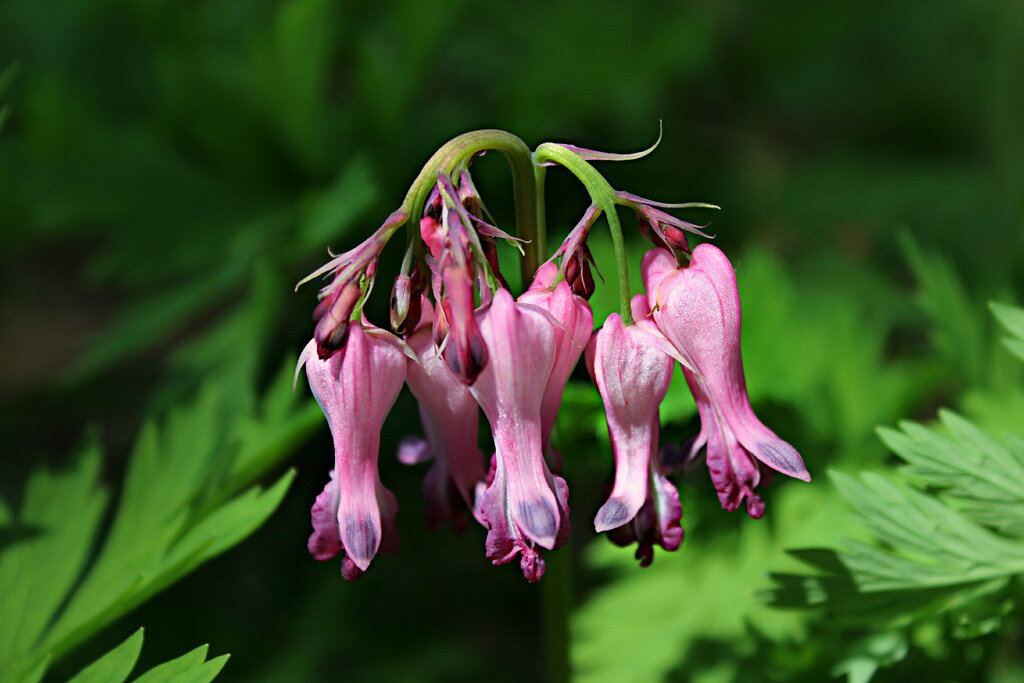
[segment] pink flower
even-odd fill
[[[775,470],[807,482],[811,478],[798,452],[761,423],[753,413],[746,390],[740,348],[741,313],[735,274],[726,256],[714,245],[703,243],[694,248],[688,268],[678,268],[674,256],[664,249],[653,249],[645,255],[642,267],[646,290],[657,326],[678,353],[702,419],[701,431],[690,452],[690,458],[703,446],[707,445],[707,462],[723,509],[735,510],[745,499],[748,514],[756,518],[764,514],[764,503],[753,491],[761,479],[758,461]]]
[[[593,317],[589,304],[580,296],[573,293],[568,283],[563,280],[556,283],[559,273],[558,265],[550,261],[539,268],[529,289],[519,297],[518,303],[535,306],[547,312],[560,326],[555,335],[554,365],[545,385],[541,408],[542,448],[556,472],[561,470],[561,457],[550,445],[550,437],[560,406],[566,383],[574,368],[593,330]]]
[[[625,326],[619,314],[613,313],[592,337],[586,351],[588,369],[603,399],[616,467],[615,480],[611,495],[597,513],[595,525],[597,532],[614,531],[608,536],[623,546],[638,541],[637,557],[645,567],[653,558],[653,544],[659,544],[667,550],[676,550],[682,541],[681,508],[676,490],[665,478],[658,461],[659,407],[670,385],[674,364],[673,359],[659,348],[658,340],[638,325]],[[649,315],[646,299],[639,295],[632,301],[633,315],[641,321]]]
[[[310,387],[327,419],[334,441],[335,461],[330,480],[312,508],[313,533],[308,544],[311,556],[323,562],[343,551],[342,572],[345,579],[354,581],[366,570],[379,549],[388,554],[397,550],[397,533],[395,522],[397,504],[393,494],[382,486],[377,470],[377,462],[381,427],[402,386],[406,372],[406,359],[397,338],[375,327],[352,322],[345,347],[326,360],[317,357],[315,340],[309,342],[300,357],[300,365],[304,363]]]
[[[430,303],[423,302],[423,313],[428,322],[420,326],[407,342],[420,361],[408,360],[406,382],[417,399],[426,440],[408,437],[400,444],[399,459],[408,464],[423,461],[434,455],[434,463],[424,480],[423,493],[427,502],[426,519],[428,527],[437,528],[448,518],[452,518],[457,531],[465,530],[465,508],[475,511],[475,491],[478,484],[484,481],[486,474],[483,457],[477,446],[479,407],[469,390],[439,355],[432,339]]]
[[[490,360],[470,389],[491,424],[496,448],[490,481],[478,498],[480,513],[488,528],[486,553],[495,565],[511,561],[517,553],[521,553],[521,568],[528,581],[538,581],[546,567],[536,546],[552,550],[565,544],[569,533],[567,486],[562,478],[551,474],[544,460],[541,409],[546,385],[554,367],[559,331],[546,314],[535,307],[514,302],[507,290],[499,289],[488,308],[480,314],[480,330],[490,352]]]

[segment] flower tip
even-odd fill
[[[746,503],[746,510],[749,516],[754,519],[758,519],[762,518],[765,512],[765,503],[760,497],[754,494],[749,494]]]
[[[541,579],[546,569],[546,564],[540,554],[532,551],[528,552],[524,551],[521,558],[520,566],[524,576],[529,583],[538,583]]]
[[[627,523],[636,513],[631,511],[624,501],[617,498],[611,498],[600,508],[595,518],[595,528],[598,533],[605,532],[619,527]]]
[[[346,559],[350,559],[361,571],[365,571],[376,554],[380,544],[380,532],[375,523],[369,519],[357,519],[350,516],[346,521],[344,526],[343,541],[346,554]]]
[[[297,387],[298,378],[300,373],[313,353],[316,347],[316,341],[311,339],[300,353],[293,376],[293,385],[292,389],[293,393]]]
[[[539,545],[547,549],[553,549],[556,543],[558,528],[558,515],[544,500],[524,501],[519,507],[518,512],[515,518],[523,533]]]
[[[344,579],[348,582],[353,582],[361,578],[365,571],[361,569],[347,556],[342,561],[341,566],[342,564],[341,572]]]
[[[811,478],[799,453],[789,444],[779,439],[771,441],[760,441],[755,445],[754,453],[758,459],[772,468],[786,475],[808,482]]]

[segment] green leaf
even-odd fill
[[[214,679],[225,665],[229,656],[225,655],[206,661],[207,645],[202,645],[182,656],[153,668],[135,679],[133,683],[206,683]]]
[[[985,364],[986,341],[985,332],[985,321],[980,310],[971,300],[953,265],[940,255],[923,251],[917,244],[910,233],[904,232],[900,236],[904,254],[918,284],[917,303],[935,325],[932,332],[935,347],[942,352],[953,367],[958,368],[966,383],[975,383],[981,380]]]
[[[260,403],[236,386],[213,378],[189,405],[170,411],[163,421],[149,420],[141,429],[128,464],[120,502],[102,546],[76,590],[67,595],[83,568],[106,496],[96,487],[100,456],[95,446],[82,457],[75,472],[55,477],[41,471],[32,480],[17,524],[5,526],[0,564],[0,602],[5,618],[0,621],[0,654],[13,663],[17,678],[35,675],[97,631],[209,559],[229,549],[257,529],[280,504],[295,474],[289,470],[267,489],[252,484],[280,462],[322,418],[312,419],[313,402],[290,392],[291,363],[287,364]]]
[[[774,493],[769,524],[764,520],[730,518],[712,502],[684,501],[684,519],[689,537],[676,553],[658,553],[652,565],[639,571],[629,549],[616,548],[604,538],[595,538],[588,551],[588,565],[593,572],[610,579],[573,613],[571,625],[574,680],[593,683],[630,680],[645,681],[665,680],[671,670],[681,670],[695,676],[691,664],[700,659],[704,645],[718,642],[734,658],[751,646],[749,626],[781,638],[805,639],[801,614],[766,608],[751,589],[763,581],[766,567],[786,560],[783,548],[796,542],[824,543],[838,532],[837,521],[843,525],[842,501],[824,487],[791,483]],[[728,528],[719,527],[713,537],[706,534],[713,529],[703,518],[693,519],[696,506],[717,522],[730,522]],[[847,518],[849,532],[856,527]]]
[[[13,664],[16,671],[34,668],[35,664],[28,661],[29,654],[78,577],[90,551],[108,496],[99,487],[100,454],[96,443],[88,444],[71,469],[55,474],[42,470],[33,475],[29,482],[15,528],[20,536],[4,547],[0,559],[0,660]]]
[[[908,487],[895,484],[876,474],[864,473],[859,479],[836,472],[831,472],[833,483],[853,508],[855,516],[872,530],[881,541],[899,550],[897,554],[857,542],[851,542],[849,552],[842,554],[843,561],[850,569],[858,586],[866,591],[933,586],[954,586],[998,577],[1024,570],[1024,545],[1005,540],[931,496]]]
[[[853,516],[870,529],[877,542],[847,541],[841,552],[807,550],[793,554],[819,572],[815,575],[773,574],[775,588],[768,597],[775,606],[813,608],[823,613],[822,628],[843,633],[858,629],[903,629],[924,624],[945,624],[939,631],[956,638],[975,638],[997,630],[1013,606],[1006,595],[1012,578],[1024,573],[1024,440],[1009,435],[1002,443],[957,414],[943,410],[939,412],[944,432],[909,421],[901,423],[900,430],[882,429],[878,432],[887,446],[907,463],[898,473],[904,481],[893,481],[870,471],[857,477],[831,471],[832,482],[853,509]],[[844,658],[833,670],[863,681],[877,669],[903,657],[906,650],[887,648],[898,657],[886,655],[883,648],[874,654],[846,644]],[[933,637],[930,647],[941,655],[941,649]]]
[[[288,361],[268,388],[263,401],[252,415],[243,416],[235,423],[232,438],[239,444],[224,486],[225,491],[234,491],[249,484],[277,463],[322,425],[323,417],[318,405],[302,389],[292,390],[294,362]]]
[[[1017,357],[1024,361],[1024,309],[994,302],[990,302],[990,307],[999,323],[1013,336],[1003,340],[1003,344]]]
[[[144,630],[140,627],[136,632],[121,644],[84,669],[71,679],[68,683],[121,683],[126,680],[134,667],[142,648]]]
[[[94,617],[124,601],[158,570],[170,545],[181,532],[188,519],[188,503],[201,491],[208,473],[209,460],[220,444],[221,416],[223,398],[219,390],[209,386],[191,407],[170,412],[163,430],[151,421],[143,427],[130,460],[121,501],[110,532],[94,566],[50,635],[50,640],[58,640],[73,632]]]
[[[950,411],[942,410],[939,416],[953,439],[939,435],[936,431],[911,422],[900,423],[903,433],[887,429],[878,430],[882,439],[890,449],[909,464],[902,471],[912,480],[924,487],[932,487],[944,491],[944,498],[967,516],[983,525],[1014,536],[1024,536],[1024,451],[1018,440],[1009,440],[1003,445],[963,418]]]
[[[206,517],[198,521],[185,536],[175,543],[162,563],[158,574],[152,578],[153,584],[143,591],[144,598],[168,585],[209,559],[218,555],[236,544],[256,530],[280,504],[294,477],[294,470],[288,472],[266,491],[254,486],[224,505],[218,507]]]

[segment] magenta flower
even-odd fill
[[[645,255],[642,267],[646,289],[656,325],[677,351],[702,419],[701,431],[690,452],[690,458],[703,446],[707,445],[707,462],[723,509],[735,510],[745,499],[748,515],[757,518],[764,514],[764,503],[753,491],[761,479],[758,461],[775,470],[807,482],[811,478],[798,452],[761,423],[752,411],[746,389],[740,349],[741,313],[735,274],[729,261],[717,247],[703,242],[695,248],[688,267],[678,268],[674,257],[664,249],[653,249]]]
[[[457,531],[465,530],[465,509],[471,509],[476,516],[475,501],[476,486],[486,478],[483,455],[477,447],[479,407],[469,390],[439,355],[432,339],[430,304],[424,301],[423,316],[426,320],[407,341],[419,360],[408,359],[406,381],[418,403],[426,440],[408,437],[400,444],[399,459],[406,464],[425,461],[432,455],[435,460],[424,481],[423,493],[427,502],[426,519],[428,527],[437,528],[451,517]]]
[[[485,554],[495,564],[505,564],[521,553],[521,568],[528,581],[538,581],[544,572],[545,564],[536,546],[552,550],[565,544],[569,533],[567,486],[562,478],[551,474],[544,460],[541,410],[546,385],[554,367],[559,331],[548,315],[534,306],[515,303],[507,290],[498,289],[488,308],[480,314],[480,330],[490,352],[490,360],[470,389],[483,410],[491,426],[496,448],[490,481],[478,498],[480,513],[488,528]]]
[[[583,297],[574,294],[566,280],[558,281],[559,269],[555,263],[549,261],[539,268],[529,289],[518,298],[519,303],[538,307],[549,314],[560,325],[555,334],[554,365],[545,385],[541,408],[542,448],[555,471],[561,471],[561,456],[550,445],[550,437],[560,406],[566,383],[574,368],[593,330],[593,316],[589,305]]]
[[[316,340],[311,340],[300,357],[300,367],[304,362],[310,387],[328,422],[334,441],[335,461],[330,480],[312,508],[313,533],[307,546],[314,559],[325,561],[344,551],[342,574],[349,582],[360,577],[378,551],[391,553],[397,550],[396,497],[381,484],[377,470],[377,462],[381,427],[402,386],[406,373],[406,358],[398,340],[388,333],[368,325],[351,322],[346,347],[324,361],[316,353]]]
[[[615,480],[610,497],[596,514],[595,527],[598,532],[613,531],[608,537],[622,545],[638,542],[637,556],[645,567],[653,558],[653,545],[658,544],[670,551],[677,549],[682,541],[681,508],[676,490],[666,479],[658,461],[659,407],[670,385],[674,364],[673,359],[659,348],[658,340],[638,324],[625,326],[619,314],[613,313],[592,337],[586,351],[588,369],[602,397],[616,466]],[[637,295],[632,302],[632,313],[639,321],[650,315],[645,298]]]

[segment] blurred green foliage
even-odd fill
[[[870,542],[841,496],[889,484],[893,463],[874,428],[916,420],[902,438],[925,439],[941,405],[993,435],[1024,430],[1021,365],[1002,346],[985,301],[1020,302],[1024,278],[1024,8],[1013,2],[663,3],[515,3],[216,0],[197,4],[127,0],[5,0],[0,6],[0,432],[7,456],[0,459],[0,552],[34,552],[47,573],[18,579],[46,582],[38,603],[29,628],[0,645],[24,653],[47,647],[44,636],[104,609],[103,630],[53,666],[51,679],[69,678],[89,663],[144,672],[204,642],[233,655],[222,680],[318,680],[343,674],[351,680],[519,680],[542,672],[539,595],[510,568],[490,568],[478,529],[461,538],[422,530],[418,469],[400,468],[389,455],[416,412],[413,400],[401,398],[382,438],[382,479],[399,496],[403,555],[380,560],[358,585],[344,585],[334,564],[318,566],[305,553],[309,508],[328,471],[330,442],[313,401],[278,366],[308,339],[313,287],[290,294],[294,281],[380,224],[432,150],[454,135],[482,126],[508,128],[532,145],[548,139],[621,152],[646,147],[661,119],[666,134],[657,152],[637,163],[602,166],[614,186],[662,200],[705,200],[722,206],[708,227],[736,265],[745,315],[744,355],[751,394],[760,417],[803,453],[814,483],[780,482],[766,492],[768,515],[758,522],[722,513],[700,468],[680,479],[688,541],[644,571],[589,530],[612,466],[597,394],[582,380],[570,386],[556,437],[566,458],[573,516],[572,662],[581,680],[816,680],[838,675],[900,679],[1020,680],[1020,612],[1009,588],[964,594],[959,614],[992,628],[961,640],[952,619],[821,626],[816,614],[766,607],[767,574],[808,571],[786,548],[840,548],[840,536]],[[287,484],[258,494],[254,486],[287,459],[298,470],[295,482],[261,532],[142,606],[193,532],[219,538],[190,558],[218,554],[260,524]],[[549,244],[579,219],[587,199],[565,173],[548,173]],[[506,169],[485,157],[476,180],[502,228],[513,224]],[[663,409],[665,440],[683,440],[698,428],[693,406],[678,378]],[[133,520],[104,516],[108,490],[153,512]],[[33,500],[50,488],[65,504],[59,518],[32,521]],[[224,531],[202,526],[233,505],[250,507]],[[615,291],[606,283],[592,300],[598,320],[615,307]],[[98,426],[105,448],[74,456],[82,433]],[[595,233],[594,252],[610,280],[607,239]],[[215,668],[202,650],[189,652],[178,666]],[[995,308],[1000,319],[1021,345],[1014,309]],[[367,313],[383,321],[387,295],[378,287]],[[387,249],[380,272],[394,272],[401,249]],[[630,246],[637,268],[644,245],[633,234]],[[135,564],[103,560],[110,547]],[[141,572],[151,583],[124,583]]]

